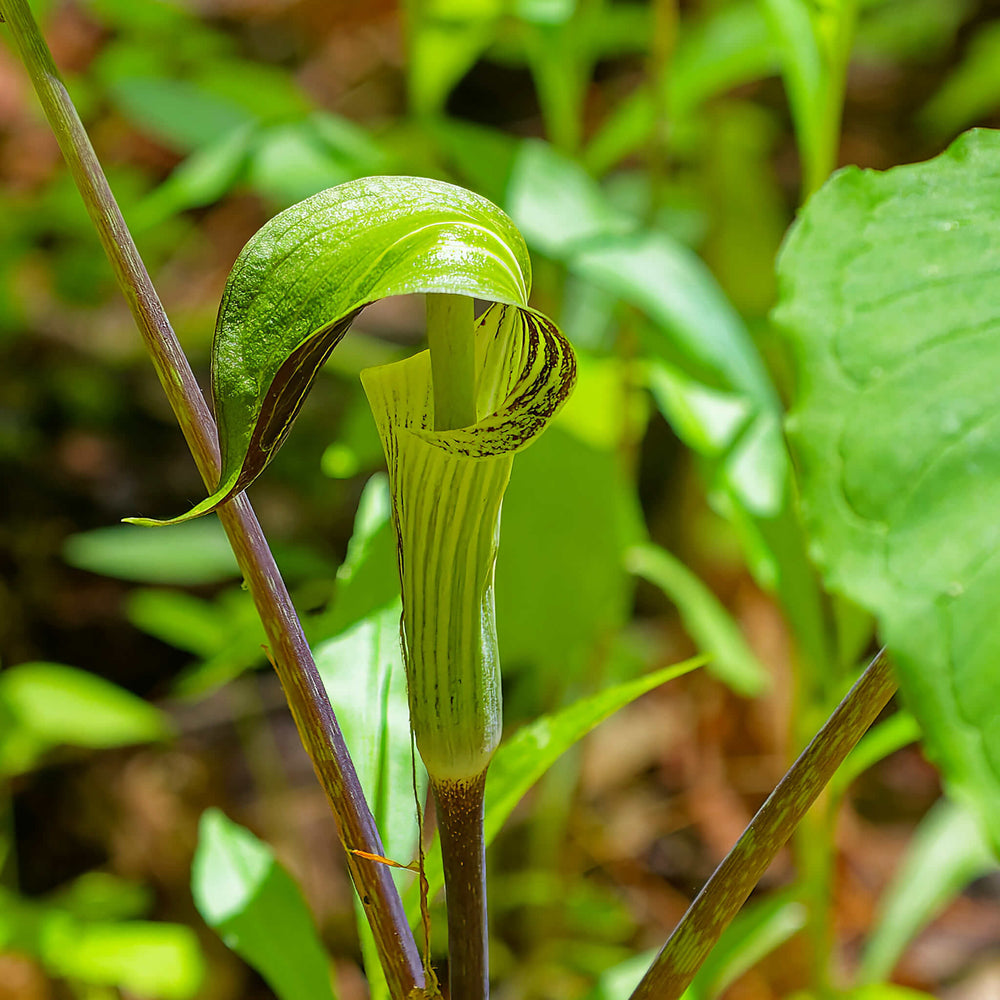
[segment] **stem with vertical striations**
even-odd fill
[[[469,780],[430,781],[436,805],[445,883],[449,948],[449,994],[452,1000],[487,1000],[489,993],[488,938],[484,826],[484,799],[486,771]]]
[[[382,845],[339,727],[287,591],[248,500],[242,493],[218,512],[267,633],[273,660],[300,735],[333,811],[341,841],[348,850],[348,866],[370,922],[392,996],[403,1000],[426,983],[420,957],[389,868],[351,855],[351,848],[382,856]],[[211,490],[217,482],[220,468],[216,429],[206,403],[151,282],[78,115],[25,0],[0,0],[0,7],[51,126],[96,229],[205,484]]]
[[[467,427],[476,422],[476,376],[474,322],[474,301],[470,296],[438,293],[426,295],[427,335],[430,349],[434,405],[434,426],[437,431]]]
[[[629,1000],[678,1000],[727,925],[737,913],[764,872],[848,754],[888,702],[896,688],[884,650],[880,651],[762,806],[742,836],[698,894]]]

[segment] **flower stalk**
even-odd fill
[[[483,800],[487,767],[501,735],[502,719],[493,583],[503,495],[510,477],[514,452],[535,437],[569,391],[575,372],[572,356],[552,324],[526,311],[500,305],[490,307],[473,329],[471,300],[457,304],[450,295],[428,295],[429,337],[430,351],[398,363],[362,372],[362,379],[387,455],[403,600],[402,637],[413,733],[428,772],[437,810],[448,911],[450,993],[458,999],[483,1000],[488,996],[488,942]],[[536,412],[525,424],[518,415],[518,393]],[[472,349],[453,349],[454,341],[464,339]],[[472,379],[465,358],[475,357]],[[466,425],[478,412],[491,415]],[[461,420],[459,428],[441,428]]]
[[[470,426],[476,422],[476,374],[475,341],[473,335],[473,299],[465,295],[445,294],[427,294],[426,299],[427,334],[431,363],[433,388],[434,428],[438,431]]]

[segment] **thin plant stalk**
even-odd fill
[[[698,894],[629,1000],[678,1000],[721,935],[812,804],[816,801],[840,764],[877,717],[897,689],[884,650],[880,651],[762,806],[741,837]]]
[[[474,300],[468,296],[456,294],[427,294],[426,299],[427,331],[431,360],[434,406],[434,425],[437,430],[457,429],[470,426],[476,422],[476,369],[474,327]]]
[[[470,780],[431,782],[437,813],[446,893],[449,953],[449,995],[455,1000],[487,1000],[489,993],[488,938],[484,826],[484,800],[486,771]]]
[[[352,877],[369,919],[392,996],[403,999],[426,985],[422,962],[389,869],[350,853],[355,849],[381,857],[385,852],[334,713],[289,596],[249,501],[242,493],[218,512],[267,633],[271,656],[301,737],[332,809]],[[137,250],[77,112],[61,80],[49,50],[25,0],[0,0],[3,14],[51,126],[96,229],[205,484],[211,490],[218,480],[220,465],[216,426]]]

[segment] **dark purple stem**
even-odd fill
[[[218,512],[267,633],[273,660],[297,727],[331,807],[355,885],[372,928],[392,997],[405,998],[426,983],[420,957],[388,867],[350,854],[352,848],[381,856],[385,852],[338,724],[286,588],[249,502],[242,493]],[[214,489],[220,470],[216,425],[137,250],[88,137],[25,0],[0,0],[0,6],[42,105],[152,359],[156,371],[207,488]]]
[[[700,891],[629,1000],[678,1000],[729,923],[741,908],[755,885],[845,758],[891,698],[896,689],[884,649],[877,654],[862,675],[759,810],[740,839]]]

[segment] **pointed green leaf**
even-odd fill
[[[906,948],[926,925],[973,880],[996,869],[996,862],[973,813],[955,803],[942,798],[921,821],[900,867],[879,903],[879,914],[862,958],[860,977],[863,982],[872,983],[889,977]]]
[[[524,306],[530,285],[530,265],[522,239],[510,219],[490,202],[459,187],[424,178],[374,177],[352,181],[313,196],[274,217],[246,245],[229,276],[220,310],[213,349],[212,386],[222,452],[222,473],[217,491],[181,517],[162,522],[139,518],[129,520],[143,524],[168,524],[205,514],[247,487],[266,466],[287,434],[317,373],[360,310],[382,297],[411,293],[453,293]]]
[[[695,658],[602,691],[580,701],[557,713],[540,718],[520,730],[497,751],[487,774],[484,837],[487,846],[492,842],[521,799],[563,754],[613,713],[656,687],[696,669],[704,663],[704,658]],[[427,854],[425,871],[432,897],[444,884],[439,850],[433,846]],[[411,892],[409,908],[412,914],[415,903],[415,894]]]
[[[412,746],[407,701],[406,680],[401,656],[399,627],[401,608],[398,599],[316,649],[316,663],[343,730],[344,737],[383,841],[387,856],[405,863],[415,854],[417,835],[416,809],[412,779]],[[418,763],[418,788],[427,782]]]
[[[17,773],[29,769],[44,752],[60,744],[90,748],[106,748],[163,739],[171,733],[169,718],[157,708],[133,694],[91,673],[61,664],[36,662],[18,665],[0,673],[0,773]]]
[[[333,1000],[329,960],[319,940],[311,914],[296,883],[275,858],[269,846],[215,809],[208,809],[200,819],[199,842],[192,869],[192,890],[196,905],[206,923],[218,932],[226,944],[259,971],[281,1000]]]
[[[199,523],[173,527],[168,531],[152,533],[133,526],[115,525],[69,536],[63,547],[63,556],[70,565],[91,572],[137,582],[184,586],[218,582],[239,576],[239,569],[221,524],[214,517]]]
[[[898,668],[901,687],[955,799],[975,804],[995,843],[1000,843],[1000,678],[1000,635],[994,625],[1000,593],[1000,524],[1000,457],[996,387],[1000,382],[1000,298],[993,275],[1000,248],[1000,133],[981,131],[966,134],[934,161],[880,173],[848,169],[835,176],[807,205],[780,259],[781,302],[775,317],[797,347],[801,385],[788,431],[799,458],[804,512],[813,537],[812,550],[830,585],[873,613]]]
[[[627,566],[631,571],[655,584],[675,603],[687,629],[702,649],[711,655],[706,668],[738,693],[749,696],[758,695],[769,687],[770,679],[766,670],[754,654],[734,621],[709,588],[679,560],[663,548],[651,543],[634,546],[627,554]]]

